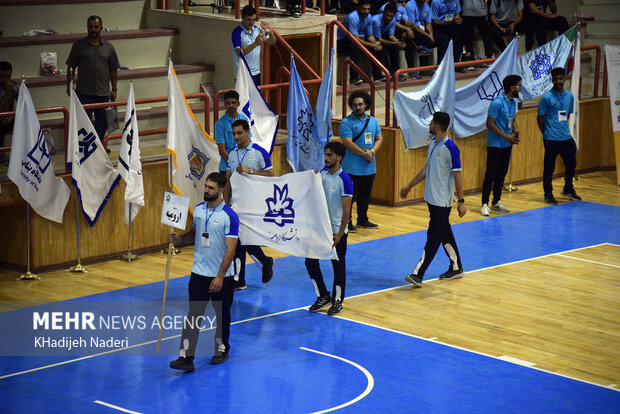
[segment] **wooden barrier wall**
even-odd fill
[[[384,145],[377,154],[378,170],[372,194],[372,202],[393,206],[411,203],[423,199],[423,185],[417,186],[407,200],[400,200],[398,191],[425,165],[427,149],[422,148],[406,151],[400,129],[383,128]],[[65,211],[62,225],[42,218],[31,210],[30,219],[31,247],[31,268],[35,271],[57,267],[67,267],[76,263],[77,254],[75,192],[69,176],[64,176],[73,193]],[[126,251],[128,243],[128,226],[123,223],[123,206],[124,184],[122,180],[100,215],[97,223],[91,229],[80,213],[81,258],[83,263],[109,258],[118,257]],[[160,223],[161,211],[164,192],[168,190],[168,170],[166,160],[144,163],[145,207],[137,216],[132,226],[132,251],[152,251],[165,246],[168,228]],[[615,162],[608,98],[581,102],[581,143],[578,158],[578,171],[586,171],[601,168],[614,168]],[[0,242],[0,262],[7,266],[24,269],[26,265],[26,207],[16,187],[11,182],[3,182],[0,197],[0,227],[2,231]],[[542,177],[543,149],[541,136],[536,124],[536,108],[520,111],[517,116],[522,142],[514,151],[513,182],[539,181]],[[475,192],[481,188],[486,162],[486,136],[484,132],[468,138],[455,140],[461,151],[465,192]],[[284,144],[279,144],[273,149],[272,160],[275,175],[281,175],[289,171]],[[563,172],[562,162],[558,161],[557,173]],[[334,121],[334,132],[338,132],[338,121]]]

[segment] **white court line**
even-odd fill
[[[122,408],[122,407],[117,406],[107,403],[97,400],[93,402],[110,408],[112,408],[126,413],[135,414],[141,414],[141,413]]]
[[[146,342],[123,348],[116,349],[78,358],[27,370],[0,376],[0,380],[45,369],[51,368],[87,359],[117,352],[158,342],[155,340]],[[468,274],[523,262],[542,258],[569,252],[607,245],[620,246],[612,243],[601,243],[595,245],[587,246],[555,253],[538,256],[530,258],[487,267],[473,270],[465,272]],[[305,306],[274,313],[238,321],[231,323],[233,325],[279,315],[308,308]],[[360,297],[372,294],[379,293],[401,288],[411,284],[404,284],[398,286],[387,288],[348,297],[348,299]],[[179,338],[181,334],[163,338],[162,341],[170,339]],[[439,280],[436,278],[427,281],[435,280]],[[213,329],[209,328],[202,331]]]
[[[561,254],[556,254],[559,256],[572,259],[583,261],[596,264],[613,267],[616,268],[620,268],[620,266],[612,264],[601,262],[585,259],[567,255]]]
[[[363,372],[367,379],[367,386],[363,393],[351,400],[345,403],[335,407],[329,408],[324,410],[311,413],[312,414],[321,414],[340,409],[353,404],[362,399],[371,392],[374,386],[374,379],[370,372],[360,365],[356,363],[341,357],[334,355],[311,349],[303,347],[300,347],[300,349],[311,352],[326,356],[340,360],[349,364],[353,366]]]

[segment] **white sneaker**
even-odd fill
[[[497,203],[492,205],[491,208],[492,210],[499,211],[505,213],[509,212],[510,210],[504,206],[501,202],[502,201],[498,201]]]
[[[481,215],[485,216],[489,216],[490,215],[490,211],[488,205],[489,204],[483,204],[481,208]]]

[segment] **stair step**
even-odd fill
[[[586,37],[599,36],[603,36],[608,37],[611,33],[611,35],[618,34],[618,28],[620,28],[620,21],[613,21],[615,22],[607,21],[595,21],[590,23],[586,29]]]
[[[592,6],[611,5],[618,5],[618,0],[582,0],[582,6]]]
[[[580,7],[580,11],[589,15],[595,17],[595,22],[599,22],[620,21],[620,7],[618,7],[617,1],[615,4],[593,5],[584,5]]]

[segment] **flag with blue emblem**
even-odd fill
[[[433,114],[437,111],[448,112],[452,124],[454,117],[455,85],[455,76],[452,41],[450,41],[446,54],[430,82],[421,90],[413,92],[402,92],[398,89],[395,93],[393,101],[394,111],[398,125],[401,129],[407,149],[419,147],[427,145],[432,139],[429,135],[429,127]]]
[[[102,210],[120,179],[118,172],[114,169],[103,145],[90,119],[83,108],[71,84],[70,113],[67,152],[67,159],[68,169],[71,170],[73,183],[81,199],[83,212],[89,225],[94,226]]]
[[[581,40],[579,27],[576,31],[573,53],[573,59],[574,63],[571,78],[570,90],[573,95],[574,103],[574,112],[569,115],[569,128],[578,149],[579,149],[579,103],[581,67]]]
[[[279,251],[296,256],[320,259],[337,259],[336,250],[332,248],[333,236],[326,200],[320,175],[308,170],[277,177],[265,177],[234,172],[229,180],[234,196],[232,207],[239,217],[239,240],[244,245],[257,245],[271,247]]]
[[[518,37],[513,40],[494,63],[472,82],[455,91],[455,99],[454,120],[452,130],[454,137],[461,138],[467,137],[485,130],[488,111],[491,101],[503,93],[502,81],[507,76],[516,73],[516,64],[518,44]]]
[[[517,58],[516,74],[522,77],[521,83],[522,87],[519,100],[524,101],[534,99],[548,92],[552,87],[551,70],[556,67],[565,67],[570,54],[575,36],[577,26],[575,26],[551,41]]]
[[[317,120],[310,105],[308,97],[296,68],[293,55],[291,58],[291,70],[289,88],[287,112],[287,121],[288,139],[286,149],[288,161],[294,172],[310,170],[320,170],[324,165],[324,160],[323,149],[327,141],[319,139]]]
[[[239,94],[239,99],[240,103],[239,108],[250,121],[250,128],[252,135],[252,142],[257,144],[271,154],[278,128],[280,116],[273,111],[267,103],[253,79],[250,72],[246,61],[242,54],[240,57],[237,69],[235,89]]]
[[[324,75],[318,94],[316,106],[316,114],[319,138],[324,142],[328,142],[333,138],[332,121],[333,114],[331,108],[333,85],[333,62],[335,50],[332,48],[331,52],[330,63]]]
[[[172,159],[172,180],[171,187],[176,194],[190,198],[189,208],[192,213],[194,207],[204,201],[204,184],[209,173],[219,171],[220,156],[214,139],[206,133],[192,111],[187,102],[179,83],[171,61],[170,60],[168,75],[168,124],[166,152],[170,154]]]
[[[23,79],[19,93],[14,121],[13,134],[9,165],[7,175],[17,186],[22,197],[38,214],[47,219],[57,222],[62,224],[63,214],[70,195],[70,190],[62,178],[55,176],[53,163],[39,123],[31,97]]]

